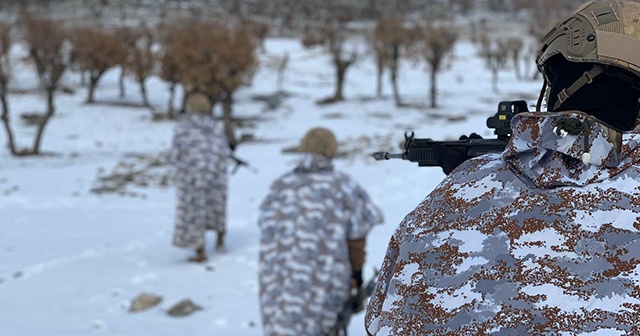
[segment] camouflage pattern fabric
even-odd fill
[[[259,272],[260,298],[264,335],[318,336],[327,331],[336,323],[338,314],[350,293],[351,268],[347,240],[363,239],[373,226],[384,221],[381,212],[370,200],[366,192],[346,175],[334,170],[330,160],[318,154],[305,153],[299,166],[274,182],[269,193],[260,208],[259,227],[261,231],[261,243]]]
[[[371,335],[640,335],[640,196],[640,134],[637,130],[619,135],[582,113],[571,111],[559,113],[522,113],[512,119],[513,136],[504,153],[483,156],[465,162],[455,170],[403,220],[390,241],[375,291],[368,306],[365,325]],[[556,126],[569,119],[586,126],[578,135],[564,135]],[[584,149],[590,152],[589,165],[582,162]]]
[[[170,158],[175,167],[175,177],[177,192],[177,199],[176,218],[173,244],[179,247],[194,249],[204,246],[205,240],[205,229],[214,230],[218,232],[224,232],[226,227],[227,169],[227,161],[230,151],[223,133],[211,116],[199,114],[190,114],[176,127],[170,152]]]

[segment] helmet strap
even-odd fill
[[[574,94],[581,88],[586,85],[592,83],[593,79],[600,74],[605,70],[604,66],[597,64],[591,70],[587,71],[572,84],[567,88],[560,91],[557,96],[557,100],[553,107],[553,111],[555,111],[570,97]]]
[[[640,98],[636,101],[638,102],[636,110],[636,118],[635,125],[634,129],[638,127],[639,124],[640,126]]]
[[[547,80],[545,79],[544,78],[542,86],[537,102],[536,107],[536,111],[542,111],[541,108],[542,102],[544,98],[546,92],[547,86]]]

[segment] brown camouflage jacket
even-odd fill
[[[375,291],[367,309],[365,325],[371,335],[640,335],[640,166],[640,134],[637,130],[621,134],[611,130],[583,113],[572,111],[559,113],[522,113],[514,117],[512,124],[514,134],[505,151],[468,160],[455,170],[404,219],[390,241]]]

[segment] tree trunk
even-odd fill
[[[4,126],[7,136],[7,145],[12,155],[18,155],[15,145],[14,137],[12,129],[10,125],[7,98],[4,89],[0,96],[0,101],[2,105],[2,114],[0,118],[3,122]]]
[[[383,89],[383,85],[382,81],[384,69],[384,65],[380,64],[378,64],[377,69],[376,88],[376,96],[380,98],[382,95]]]
[[[392,88],[394,99],[396,106],[402,106],[401,98],[400,97],[398,85],[397,81],[398,77],[398,68],[397,64],[393,64],[391,67],[390,72],[390,76],[392,87]]]
[[[121,71],[118,82],[119,86],[119,94],[120,98],[123,98],[125,95],[125,87],[124,83],[125,71],[124,66],[121,66]]]
[[[87,103],[94,103],[94,94],[96,86],[97,86],[98,78],[93,78],[95,77],[91,76],[88,89],[88,96],[86,102]]]
[[[138,84],[139,82],[141,96],[142,98],[143,105],[147,107],[150,107],[149,101],[148,100],[146,86],[145,84],[146,78],[141,78],[143,79],[139,79]]]
[[[350,63],[343,61],[336,61],[336,90],[332,101],[340,101],[344,100],[343,91],[345,77],[346,71]]]
[[[183,92],[181,104],[181,111],[184,111],[186,107],[186,101],[188,94],[187,90],[186,90],[183,85]],[[214,103],[215,105],[215,102]]]
[[[520,62],[519,61],[520,59],[518,55],[513,55],[513,60],[515,71],[516,79],[521,80],[522,78],[520,66]]]
[[[433,108],[437,107],[437,82],[436,84],[437,78],[437,71],[433,67],[430,73],[430,89],[431,107]]]
[[[175,92],[176,84],[175,82],[171,82],[170,85],[169,90],[170,96],[169,94],[168,104],[168,108],[167,113],[171,116],[173,116],[174,112],[173,103],[175,96]]]
[[[47,91],[47,113],[43,117],[38,127],[32,151],[31,153],[35,155],[40,154],[40,149],[41,143],[45,128],[49,120],[54,114],[55,110],[54,101],[54,96],[55,88],[48,88]]]

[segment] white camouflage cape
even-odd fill
[[[573,111],[558,113],[524,113],[514,116],[512,123],[514,134],[504,153],[484,156],[465,162],[455,170],[403,220],[390,242],[375,291],[367,308],[366,329],[372,335],[640,335],[640,150],[640,134],[637,130],[620,135],[582,113]],[[569,119],[584,127],[577,135],[565,134],[556,127]]]
[[[261,231],[261,242],[259,273],[261,311],[264,335],[318,336],[327,331],[336,323],[338,313],[349,296],[351,269],[347,240],[364,238],[373,226],[383,221],[381,212],[370,200],[366,192],[345,174],[334,170],[331,161],[317,154],[305,153],[300,165],[274,182],[269,193],[260,208],[259,226]]]
[[[230,152],[226,139],[220,128],[211,116],[199,114],[189,114],[176,127],[170,151],[170,158],[175,168],[175,177],[177,193],[177,199],[176,218],[173,244],[180,247],[195,249],[204,245],[205,239],[205,230],[213,230],[223,233],[226,229],[227,169],[227,162]]]

